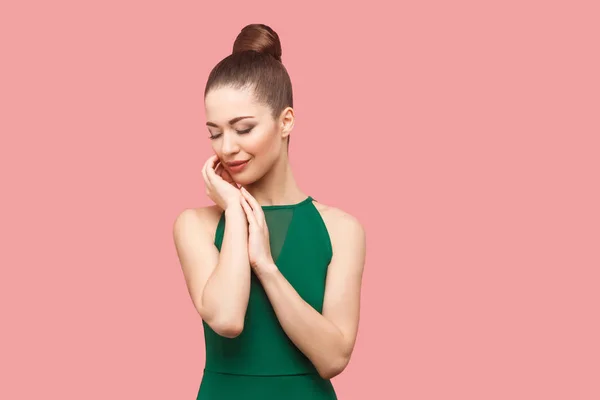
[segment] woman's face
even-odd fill
[[[252,183],[264,176],[266,172],[270,170],[279,157],[284,148],[285,138],[289,133],[288,125],[284,120],[273,120],[270,107],[256,101],[251,89],[237,89],[229,87],[222,87],[209,91],[205,98],[205,111],[209,136],[213,150],[237,184],[246,185]],[[229,163],[247,160],[246,164],[237,168]],[[285,111],[282,115],[290,113]]]

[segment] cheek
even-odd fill
[[[250,141],[247,148],[250,153],[257,157],[263,158],[277,155],[273,153],[276,151],[277,144],[274,135],[271,133],[266,133],[259,136],[257,135],[254,140]]]
[[[219,157],[221,156],[220,147],[219,145],[218,147],[215,140],[211,140],[211,147],[214,153],[218,155]]]

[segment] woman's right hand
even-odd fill
[[[213,154],[205,163],[202,172],[204,178],[207,196],[217,204],[221,209],[225,210],[231,206],[236,207],[241,207],[240,199],[241,193],[237,185],[231,176],[221,164],[217,156]]]

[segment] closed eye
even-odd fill
[[[250,133],[253,128],[253,127],[248,129],[240,131],[235,131],[239,134],[245,134]],[[212,140],[219,138],[222,134],[220,132],[219,134],[211,135],[208,137]]]

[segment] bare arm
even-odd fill
[[[266,269],[259,276],[283,329],[292,341],[311,361],[323,378],[330,379],[343,371],[349,362],[356,341],[359,319],[360,295],[366,248],[364,229],[357,220],[348,215],[344,215],[332,226],[331,235],[334,254],[327,273],[326,286],[322,315],[305,301],[301,297],[275,266]]]
[[[242,207],[228,207],[225,213],[226,221],[221,252],[214,245],[211,232],[207,229],[206,218],[202,218],[193,210],[189,209],[182,212],[175,221],[173,228],[174,241],[187,286],[194,305],[201,317],[214,331],[223,336],[232,338],[238,336],[242,331],[249,298],[251,270],[249,265],[247,245],[248,239],[248,229],[247,222]]]

